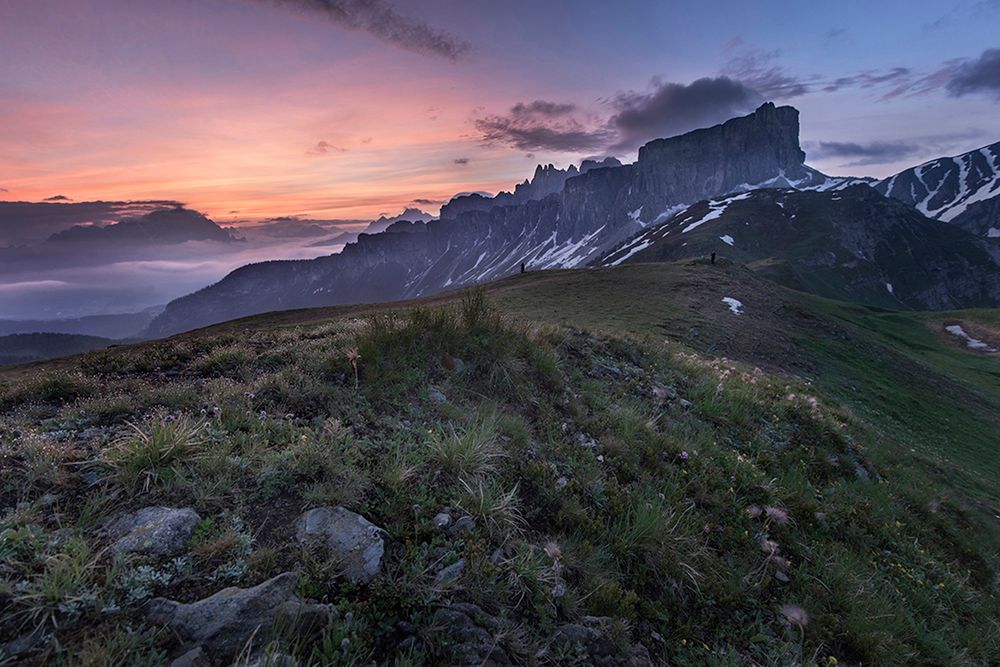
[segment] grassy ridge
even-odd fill
[[[25,660],[71,664],[163,664],[179,650],[176,638],[145,624],[141,605],[156,594],[190,602],[229,585],[249,586],[285,571],[300,572],[299,594],[336,604],[341,616],[318,636],[266,635],[270,651],[294,654],[304,664],[442,664],[456,659],[436,612],[466,601],[493,619],[490,648],[509,661],[527,664],[589,664],[596,647],[561,640],[558,629],[593,616],[609,618],[602,653],[622,662],[639,654],[670,664],[986,664],[997,652],[997,523],[982,509],[998,491],[987,475],[997,458],[976,450],[996,429],[989,412],[997,401],[995,361],[952,346],[922,314],[903,317],[803,297],[750,278],[739,268],[681,264],[531,275],[456,300],[436,299],[431,305],[275,314],[139,346],[119,348],[1,375],[0,530],[0,642],[41,627],[44,636]],[[295,545],[292,524],[303,508],[342,504],[385,529],[394,541],[382,575],[367,587],[347,583],[333,564]],[[181,559],[109,555],[98,527],[119,511],[157,504],[195,508],[202,518]],[[470,532],[450,533],[434,527],[433,517],[445,508],[474,520]],[[908,402],[926,401],[932,388],[952,421],[943,427]],[[465,561],[458,580],[438,580],[443,567]],[[720,296],[743,301],[745,315],[733,316]]]

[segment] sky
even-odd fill
[[[183,202],[222,223],[289,215],[326,219],[369,219],[415,205],[431,212],[457,192],[507,190],[540,163],[570,164],[586,157],[610,155],[633,161],[640,143],[745,114],[767,99],[801,110],[801,138],[809,163],[827,173],[884,176],[938,155],[959,153],[1000,140],[1000,0],[820,3],[627,0],[618,1],[322,0],[0,0],[0,200],[33,201],[59,196],[77,201],[170,200]]]

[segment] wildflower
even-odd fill
[[[787,512],[783,509],[771,506],[767,506],[764,510],[768,519],[780,525],[787,525],[789,522],[789,517]]]
[[[683,450],[680,454],[679,458],[683,461],[687,461],[689,457],[688,452]]]

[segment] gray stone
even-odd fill
[[[460,579],[464,571],[466,564],[465,558],[462,558],[452,564],[442,569],[437,575],[435,579],[435,587],[441,587],[447,586],[456,582]]]
[[[451,536],[455,536],[474,531],[476,527],[475,521],[471,516],[465,515],[454,522],[454,523],[448,530],[448,534]]]
[[[363,517],[340,506],[315,508],[304,513],[297,522],[296,535],[298,541],[305,546],[324,550],[339,561],[343,575],[353,582],[366,583],[379,574],[384,553],[386,532],[368,521]]]
[[[185,543],[192,535],[200,517],[193,509],[188,508],[180,509],[164,507],[146,507],[136,512],[120,517],[109,524],[106,529],[111,538],[115,540],[111,548],[118,553],[135,553],[159,556],[170,556],[183,552]]]
[[[428,390],[428,394],[431,401],[439,405],[447,403],[448,401],[447,397],[436,387],[430,387]]]
[[[294,593],[298,577],[291,572],[282,574],[254,587],[245,589],[230,587],[194,603],[186,604],[158,597],[147,603],[144,609],[145,616],[150,622],[165,626],[175,633],[189,646],[199,647],[208,652],[214,662],[229,660],[243,650],[263,647],[269,641],[276,625],[284,631],[294,627],[297,632],[304,634],[321,629],[336,612],[331,606],[311,603],[299,599]]]
[[[693,403],[686,399],[681,398],[678,402],[681,408],[685,409],[689,409],[693,407]]]
[[[435,527],[439,529],[443,529],[448,527],[451,522],[451,515],[447,512],[440,512],[433,518],[432,522]]]

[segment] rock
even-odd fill
[[[566,487],[568,483],[568,479],[564,476],[562,476],[557,479],[555,483],[557,487],[561,489]]]
[[[693,403],[686,399],[680,398],[678,403],[682,409],[689,409],[693,407]]]
[[[289,571],[253,587],[245,589],[230,587],[194,603],[186,604],[162,598],[153,599],[144,606],[144,613],[148,621],[168,628],[179,636],[186,645],[198,647],[209,653],[214,662],[229,660],[249,645],[251,649],[262,647],[269,641],[276,626],[287,632],[293,626],[298,633],[307,634],[323,628],[336,612],[332,606],[312,603],[301,600],[294,593],[298,577]]]
[[[456,582],[460,578],[464,571],[466,563],[465,559],[462,558],[452,564],[442,569],[437,575],[434,583],[435,587],[444,587]]]
[[[474,531],[476,527],[475,521],[471,516],[465,515],[456,520],[447,533],[451,536],[455,536]]]
[[[451,515],[447,512],[440,512],[431,520],[435,528],[442,529],[446,529],[451,522]]]
[[[775,579],[784,584],[790,583],[790,578],[784,571],[780,570],[775,570],[774,575]]]
[[[447,397],[436,387],[431,387],[428,389],[428,393],[430,400],[436,404],[441,405],[447,403],[448,401]]]
[[[613,620],[609,618],[586,616],[578,623],[569,623],[558,626],[553,634],[552,643],[556,645],[575,645],[584,649],[591,664],[603,667],[639,667],[653,664],[646,649],[642,644],[622,646],[612,640],[610,631]]]
[[[448,664],[460,666],[484,665],[505,666],[513,664],[503,649],[498,644],[496,637],[499,624],[495,618],[487,614],[476,605],[467,603],[455,603],[447,607],[437,610],[433,617],[433,624],[440,632],[439,636],[443,639],[450,654]]]
[[[297,522],[296,535],[298,541],[307,547],[323,549],[339,561],[343,575],[353,582],[366,583],[379,574],[387,535],[384,530],[372,524],[363,517],[340,506],[315,508],[304,513]]]
[[[169,667],[211,667],[211,661],[202,646],[198,645],[185,653],[171,662]]]
[[[111,547],[116,553],[134,553],[159,556],[171,556],[182,552],[187,541],[192,535],[201,517],[191,508],[180,509],[164,507],[147,507],[118,518],[107,525],[106,530],[112,539],[116,540]]]

